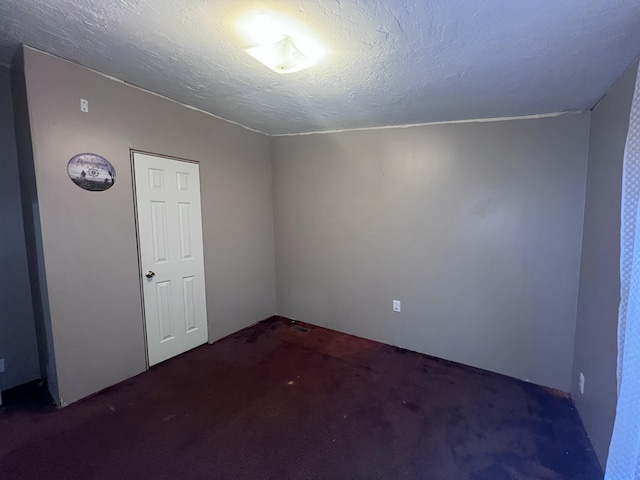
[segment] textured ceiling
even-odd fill
[[[266,0],[261,2],[233,0],[4,0],[0,4],[0,63],[7,65],[22,42],[259,131],[274,134],[536,114],[591,109],[640,52],[640,1],[633,0]],[[321,64],[304,71],[282,76],[272,72],[242,51],[247,45],[236,29],[237,18],[257,8],[286,14],[306,25],[325,42],[328,53]]]

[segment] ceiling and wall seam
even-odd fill
[[[314,131],[294,133],[272,134],[260,131],[214,114],[200,109],[191,105],[185,104],[160,94],[118,78],[85,66],[75,61],[63,58],[57,56],[28,45],[24,45],[24,48],[30,49],[44,54],[50,56],[60,58],[65,61],[78,65],[94,73],[117,82],[164,99],[187,108],[212,117],[243,128],[252,132],[275,138],[278,137],[299,136],[321,134],[326,134],[356,131],[381,130],[394,129],[402,129],[425,126],[455,124],[472,123],[493,122],[557,117],[564,115],[571,115],[584,113],[584,111],[571,111],[504,117],[467,119],[409,124],[392,125],[332,130]]]
[[[96,74],[141,91],[151,94],[187,108],[209,116],[243,128],[252,132],[268,136],[270,136],[270,134],[260,131],[239,123],[214,114],[188,104],[183,103],[147,89],[113,76],[104,73],[81,64],[80,62],[61,57],[28,45],[24,45],[24,48],[30,49],[44,54],[50,56],[58,58],[86,69]]]
[[[627,69],[626,68],[609,88],[589,111],[589,112],[594,112],[602,102],[612,91],[631,67],[640,60],[640,55],[634,59],[629,65]]]
[[[271,134],[270,137],[283,137],[300,136],[322,134],[327,134],[358,131],[382,130],[393,129],[404,129],[418,127],[440,125],[475,123],[500,122],[504,121],[523,120],[550,118],[566,115],[575,115],[590,112],[588,111],[566,111],[560,112],[506,117],[484,118],[480,118],[434,122],[400,125],[393,125],[373,127],[352,128],[337,130],[314,131],[297,133]]]

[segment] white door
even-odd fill
[[[199,170],[198,164],[133,152],[136,191],[139,250],[142,278],[148,355],[151,366],[205,343],[208,339],[207,326],[200,193]]]

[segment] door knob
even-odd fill
[[[148,270],[145,274],[145,276],[148,278],[152,278],[156,275],[155,274],[154,272],[149,270],[149,272]]]

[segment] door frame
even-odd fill
[[[150,366],[148,347],[147,330],[144,293],[143,268],[140,247],[140,238],[138,212],[136,183],[134,158],[136,153],[143,154],[166,159],[194,164],[201,165],[199,161],[182,158],[164,154],[160,154],[148,151],[130,148],[130,165],[133,196],[134,218],[134,223],[136,239],[136,250],[138,262],[138,277],[140,292],[140,298],[142,315],[141,320],[142,320],[146,370],[149,370]],[[204,237],[203,239],[203,263],[206,267],[206,261],[204,251]],[[205,286],[206,284],[206,268],[205,270]],[[207,328],[208,326],[208,315],[207,317]]]

